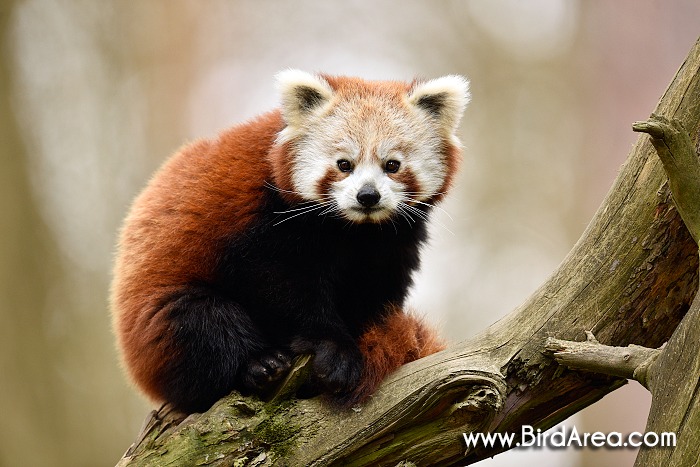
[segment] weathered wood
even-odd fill
[[[508,431],[518,433],[523,423],[545,430],[625,383],[623,379],[566,370],[540,351],[547,336],[575,340],[591,329],[602,343],[658,347],[669,338],[688,309],[697,288],[698,250],[672,203],[664,172],[647,136],[639,138],[609,194],[582,237],[552,277],[519,308],[475,338],[427,358],[407,365],[388,378],[374,397],[358,410],[342,411],[318,399],[266,403],[234,395],[224,399],[205,414],[191,416],[179,426],[160,430],[157,423],[139,445],[134,447],[122,465],[175,465],[183,462],[206,465],[394,465],[408,460],[418,465],[465,465],[495,454],[504,447],[483,447],[465,452],[462,431]],[[700,128],[700,41],[696,43],[654,113],[679,120],[688,130]],[[697,144],[697,131],[693,131],[693,144]]]
[[[647,371],[647,382],[652,395],[652,403],[646,428],[646,433],[676,433],[677,446],[658,448],[641,448],[635,463],[639,467],[686,466],[698,465],[700,458],[700,294],[697,295],[690,310],[677,329],[662,352]]]
[[[694,302],[666,345],[659,349],[651,349],[634,345],[623,347],[606,346],[599,343],[592,333],[587,331],[587,341],[575,342],[548,338],[545,344],[545,351],[552,354],[557,362],[573,369],[579,369],[637,380],[650,390],[653,397],[646,432],[651,435],[650,441],[658,446],[643,446],[635,462],[636,466],[697,465],[700,454],[700,294],[696,294]],[[667,174],[675,204],[691,234],[697,243],[700,234],[700,157],[681,122],[653,114],[648,121],[634,123],[634,130],[649,134]],[[668,434],[672,434],[676,443],[662,444],[669,441]]]
[[[700,294],[697,294],[690,309],[659,356],[650,364],[646,372],[647,385],[652,394],[652,404],[646,429],[647,433],[674,433],[677,437],[678,445],[661,448],[642,448],[634,464],[638,467],[699,465],[700,459]],[[675,203],[686,225],[696,241],[700,241],[700,167],[699,150],[694,147],[686,129],[680,122],[653,115],[649,121],[635,124],[635,130],[649,133],[668,176]]]
[[[645,136],[637,141],[606,199],[580,240],[551,278],[520,308],[488,330],[489,335],[503,339],[500,350],[511,353],[502,367],[509,386],[505,408],[488,430],[519,432],[520,425],[531,424],[544,429],[550,427],[601,397],[625,381],[586,373],[557,370],[539,350],[547,336],[579,341],[586,330],[591,330],[602,343],[621,346],[635,344],[656,349],[667,340],[688,309],[697,289],[697,248],[673,205],[663,169],[649,138]],[[700,41],[697,41],[653,113],[670,119],[675,118],[686,128],[698,129],[700,123]],[[468,457],[468,461],[477,461],[499,449],[485,449]],[[693,132],[693,143],[698,144],[698,131]]]
[[[636,122],[633,126],[634,131],[648,133],[667,174],[674,202],[680,213],[683,220],[696,243],[700,242],[700,168],[697,151],[693,145],[687,129],[677,120],[669,120],[662,116],[652,115],[650,120],[642,122]],[[700,101],[700,95],[695,98]]]
[[[566,341],[547,337],[544,347],[545,352],[549,352],[558,363],[572,369],[581,370],[629,379],[634,379],[646,386],[647,369],[661,353],[661,349],[653,349],[632,344],[625,347],[601,345],[591,332],[587,331],[587,340],[582,342]]]

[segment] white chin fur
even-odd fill
[[[380,208],[367,212],[358,208],[358,209],[349,208],[341,211],[342,215],[354,223],[378,223],[386,220],[390,218],[392,214],[392,210],[385,208]]]

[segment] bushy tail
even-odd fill
[[[359,348],[364,358],[364,368],[361,382],[348,400],[348,406],[365,401],[376,389],[388,374],[407,363],[445,349],[445,342],[440,338],[435,330],[430,327],[421,319],[395,306],[391,306],[385,318],[380,322],[373,325],[360,337]]]

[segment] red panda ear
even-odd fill
[[[462,117],[463,112],[470,100],[469,83],[463,76],[450,75],[416,84],[409,93],[408,99],[409,103],[417,107],[439,121],[442,128],[451,136],[456,130]]]
[[[329,102],[333,94],[333,90],[325,79],[315,75],[294,69],[290,69],[281,72],[276,75],[277,86],[281,96],[282,112],[283,117],[288,126],[294,128],[301,127],[309,115]]]

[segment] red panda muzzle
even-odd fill
[[[370,208],[378,204],[381,198],[380,194],[374,186],[370,184],[365,184],[359,189],[356,197],[358,202],[365,208]]]

